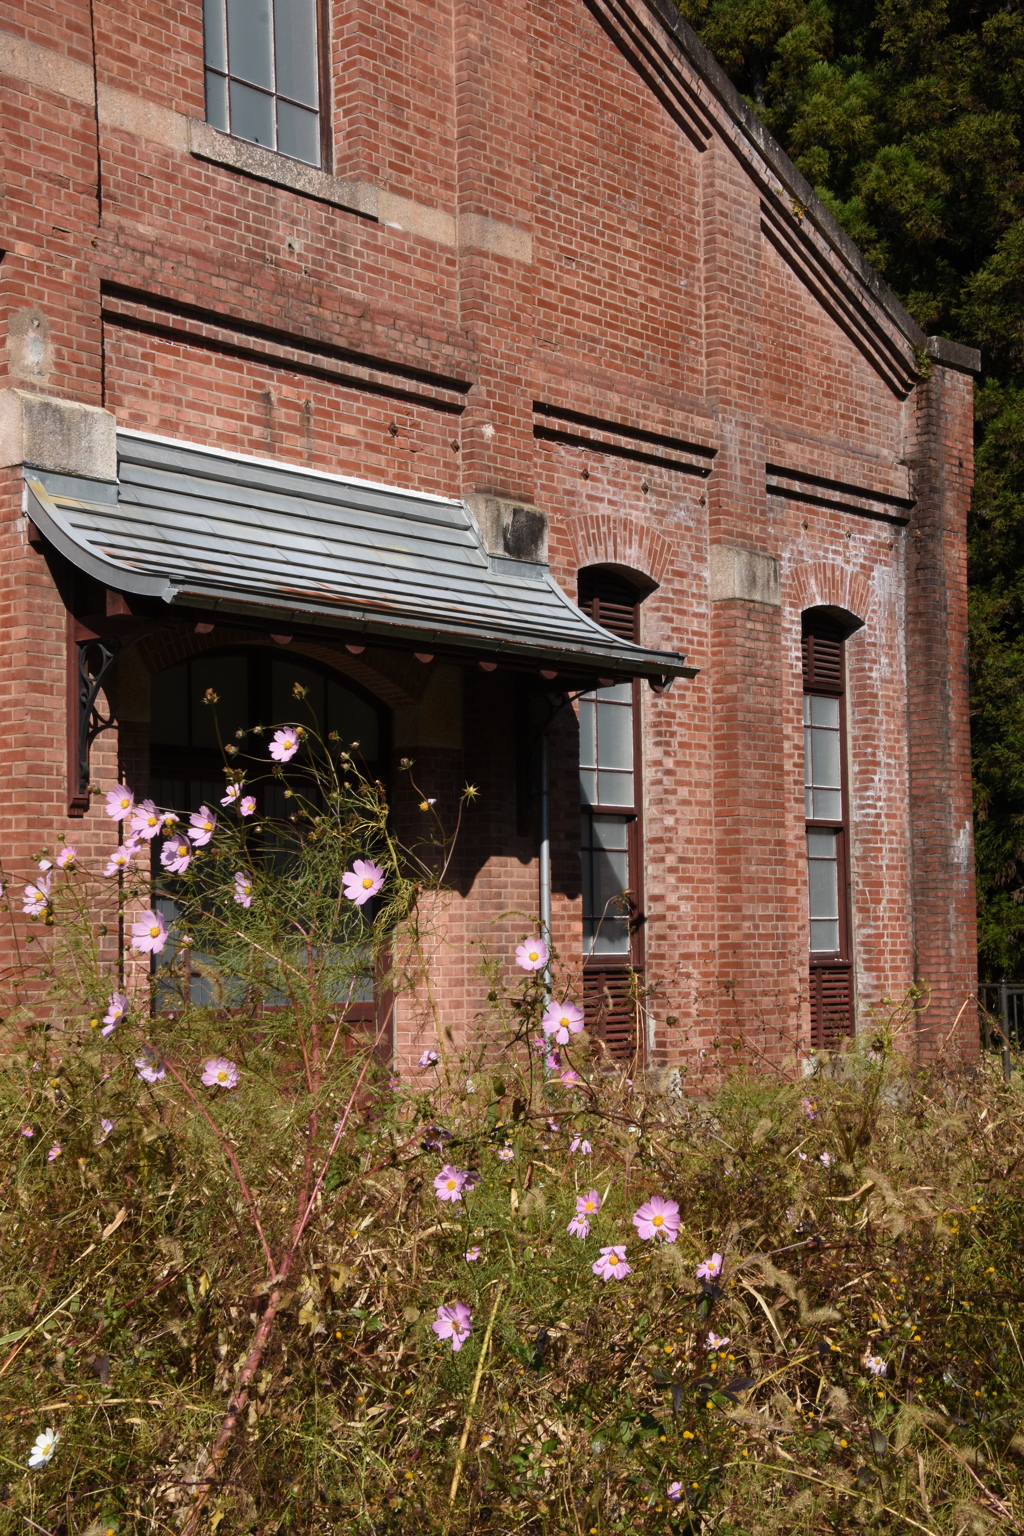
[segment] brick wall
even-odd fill
[[[907,394],[878,349],[912,360],[910,344],[855,272],[786,204],[787,245],[769,232],[770,174],[753,175],[731,118],[694,74],[687,109],[671,107],[671,81],[652,90],[617,43],[605,0],[415,0],[400,11],[366,0],[335,4],[329,39],[331,155],[317,196],[189,149],[189,120],[203,117],[201,4],[11,3],[2,26],[5,257],[0,272],[3,384],[106,407],[126,427],[451,496],[494,493],[526,498],[548,512],[552,572],[572,594],[579,566],[609,562],[656,583],[641,612],[645,644],[685,651],[701,673],[660,696],[643,689],[646,962],[652,1061],[707,1074],[733,1045],[788,1063],[807,1045],[808,1005],[802,790],[800,612],[831,604],[862,623],[848,644],[854,960],[860,1016],[924,978],[933,996],[919,1030],[927,1051],[954,1027],[969,1050],[973,951],[962,534],[971,469],[971,377],[941,365]],[[452,813],[464,781],[479,782],[447,896],[431,913],[435,992],[398,1005],[399,1054],[416,1056],[436,1023],[464,1039],[486,1011],[482,952],[504,952],[537,918],[536,805],[524,807],[513,676],[465,669],[461,731],[439,745],[415,708],[429,676],[392,652],[346,658],[326,641],[318,659],[348,670],[406,720],[403,752]],[[4,471],[1,837],[9,879],[60,826],[91,851],[112,842],[101,811],[66,821],[66,614],[61,568],[27,543],[17,471]],[[580,939],[575,720],[564,709],[552,733],[554,937],[578,976]],[[778,601],[712,595],[711,549],[726,544],[775,561]],[[146,721],[122,728],[121,763],[144,779]],[[139,648],[142,669],[161,666],[186,643],[178,633]],[[344,204],[350,182],[389,200],[376,220]],[[94,751],[94,778],[115,774],[118,746],[110,735]],[[794,472],[799,495],[766,489],[766,464]],[[852,321],[821,296],[843,282],[860,307]],[[417,809],[397,777],[397,817],[414,836]],[[202,644],[239,644],[244,635],[221,627]]]

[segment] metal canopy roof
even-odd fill
[[[161,599],[169,605],[265,616],[280,625],[313,623],[371,637],[570,668],[664,679],[695,673],[677,653],[652,651],[623,641],[594,623],[557,585],[545,566],[487,556],[478,527],[465,503],[124,431],[118,433],[119,483],[112,484],[26,470],[28,514],[51,544],[75,565],[115,590]]]

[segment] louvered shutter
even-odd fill
[[[841,695],[844,691],[844,649],[845,631],[831,619],[815,617],[805,620],[803,636],[803,677],[805,691]]]
[[[578,603],[598,624],[623,639],[634,642],[638,640],[638,605],[641,594],[629,581],[615,572],[599,568],[593,568],[579,572]]]
[[[631,993],[633,973],[627,966],[585,968],[583,980],[583,1001],[587,1029],[603,1042],[610,1056],[619,1062],[629,1062],[639,1054],[640,1045],[638,1008]]]
[[[847,966],[811,966],[810,976],[811,1048],[827,1050],[837,1048],[843,1040],[853,1034],[853,1007],[851,967]]]

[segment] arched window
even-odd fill
[[[633,994],[635,975],[643,966],[641,911],[643,886],[640,769],[639,707],[637,683],[628,681],[595,690],[579,698],[584,1008],[588,1027],[600,1036],[614,1058],[629,1059],[639,1051],[638,1012]],[[620,572],[596,566],[579,572],[578,604],[602,626],[623,639],[639,642],[639,606],[646,592]]]
[[[845,645],[847,629],[831,615],[812,610],[803,615],[803,699],[805,787],[805,828],[807,859],[811,1028],[811,1046],[820,1049],[829,1049],[854,1031],[853,988],[848,879],[848,805],[845,766]]]

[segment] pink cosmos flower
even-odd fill
[[[357,905],[361,905],[371,898],[381,889],[385,877],[383,868],[369,860],[354,860],[352,871],[346,871],[343,875],[343,894]]]
[[[723,1266],[723,1256],[716,1252],[696,1269],[696,1277],[707,1280],[713,1280],[720,1276]]]
[[[590,1223],[584,1216],[576,1215],[570,1221],[566,1229],[569,1235],[583,1240],[589,1236],[590,1228]]]
[[[166,1066],[153,1052],[146,1048],[142,1057],[135,1060],[134,1064],[137,1070],[137,1075],[145,1081],[152,1084],[163,1080],[166,1075]]]
[[[683,1485],[681,1481],[674,1481],[668,1485],[666,1497],[672,1502],[679,1502],[683,1495]]]
[[[887,1363],[880,1357],[867,1354],[863,1359],[863,1363],[865,1367],[869,1372],[877,1377],[887,1375]]]
[[[192,847],[187,838],[181,835],[177,835],[164,841],[160,856],[160,862],[169,872],[177,874],[184,874],[188,867],[192,857]]]
[[[162,915],[151,910],[147,910],[142,913],[138,922],[132,924],[131,948],[140,953],[160,953],[166,945],[168,934],[166,924]]]
[[[34,1137],[35,1133],[33,1128],[27,1125],[22,1127],[21,1133],[23,1137],[30,1138]]]
[[[804,1117],[810,1120],[816,1119],[819,1111],[816,1102],[805,1096],[802,1100],[802,1109]]]
[[[577,1213],[586,1216],[595,1215],[600,1211],[602,1204],[601,1197],[596,1189],[592,1189],[587,1195],[578,1196],[576,1200]]]
[[[113,851],[104,870],[104,874],[109,877],[115,875],[128,866],[137,847],[136,843],[130,843],[119,847]]]
[[[100,1129],[101,1133],[96,1141],[96,1145],[101,1145],[108,1139],[114,1128],[115,1123],[112,1119],[101,1118],[100,1123]]]
[[[611,1246],[602,1248],[600,1252],[601,1257],[591,1266],[593,1273],[605,1282],[611,1279],[621,1280],[631,1272],[631,1267],[626,1261],[626,1251],[624,1246]]]
[[[706,1347],[711,1350],[721,1350],[726,1348],[731,1341],[730,1337],[721,1337],[710,1331],[706,1338]]]
[[[55,1162],[62,1154],[62,1148],[60,1144],[56,1144],[50,1148],[47,1155],[48,1162]]]
[[[507,1144],[498,1150],[497,1155],[499,1159],[505,1162],[510,1162],[514,1156],[514,1151],[511,1145]]]
[[[548,963],[549,955],[547,946],[543,939],[539,937],[527,940],[517,946],[515,953],[516,962],[524,971],[533,972],[541,970]]]
[[[100,1032],[104,1037],[108,1036],[127,1014],[129,1003],[127,996],[116,991],[108,998],[108,1008],[103,1020],[104,1026]]]
[[[65,869],[73,865],[77,856],[77,847],[73,845],[68,845],[57,855],[56,862],[57,867]]]
[[[567,1045],[572,1035],[580,1032],[584,1026],[584,1015],[582,1010],[574,1004],[567,1002],[559,1003],[551,1002],[541,1019],[541,1027],[546,1035],[553,1036],[558,1044]]]
[[[659,1196],[653,1196],[634,1213],[632,1220],[642,1240],[662,1239],[667,1242],[674,1242],[677,1238],[680,1222],[678,1203]]]
[[[253,886],[250,878],[245,872],[236,872],[234,876],[233,900],[245,908],[251,907],[253,896]]]
[[[580,1079],[579,1074],[573,1070],[567,1069],[560,1074],[559,1081],[565,1086],[573,1086],[579,1083]]]
[[[48,872],[37,881],[26,885],[24,893],[23,912],[27,915],[35,917],[43,916],[49,906],[51,883],[51,876]]]
[[[240,783],[232,783],[227,786],[225,795],[220,802],[223,807],[230,807],[240,798],[242,787]]]
[[[161,816],[161,827],[164,832],[169,832],[178,824],[180,819],[178,815],[171,811],[164,811]]]
[[[250,795],[242,797],[239,807],[240,814],[244,817],[250,816],[255,813],[256,805],[256,800],[254,796]]]
[[[458,1352],[471,1332],[471,1311],[464,1303],[458,1302],[452,1305],[443,1305],[437,1307],[437,1319],[431,1326],[439,1340],[451,1338],[453,1352]]]
[[[437,1052],[430,1050],[426,1050],[420,1057],[417,1064],[421,1068],[427,1068],[436,1064],[439,1058]]]
[[[571,1141],[569,1151],[572,1152],[580,1151],[583,1155],[592,1155],[592,1147],[589,1141],[577,1135]]]
[[[478,1246],[473,1246],[464,1253],[464,1259],[468,1262],[474,1262],[482,1258],[482,1249]]]
[[[37,868],[42,872],[48,871],[53,868],[52,861],[46,858],[42,858],[38,862]]]
[[[207,845],[211,840],[217,821],[216,815],[205,804],[200,806],[199,810],[191,814],[189,836],[193,844],[198,847]]]
[[[132,834],[137,838],[151,840],[161,831],[163,820],[162,814],[151,799],[145,799],[133,811],[130,824]]]
[[[276,732],[271,742],[269,749],[270,756],[281,763],[289,761],[298,750],[301,743],[297,731],[292,729],[281,729]]]
[[[122,821],[131,816],[134,809],[134,798],[132,793],[125,785],[117,785],[111,790],[107,792],[105,799],[105,810],[107,815],[116,821]]]
[[[213,1058],[204,1063],[201,1080],[204,1085],[232,1089],[237,1086],[239,1079],[239,1072],[236,1064],[224,1058]]]
[[[545,1066],[548,1070],[553,1072],[558,1071],[561,1067],[561,1060],[560,1053],[556,1050],[548,1053],[545,1059]]]
[[[826,1168],[832,1165],[832,1156],[827,1152],[822,1152],[819,1157],[820,1163]]]
[[[461,1201],[467,1177],[466,1173],[450,1165],[445,1165],[433,1181],[436,1194],[441,1201],[448,1202]]]

